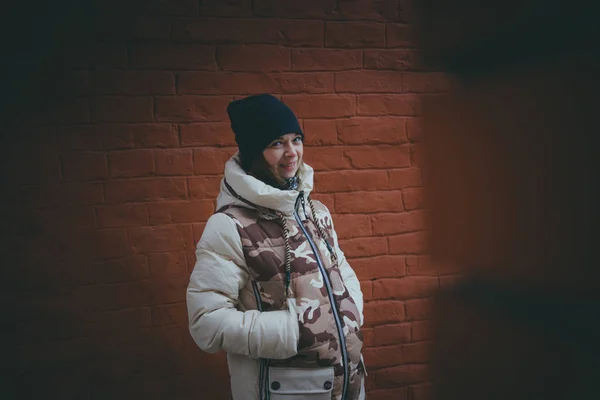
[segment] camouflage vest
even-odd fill
[[[362,336],[358,310],[343,282],[337,262],[332,260],[327,247],[312,219],[307,218],[302,221],[302,226],[310,238],[310,242],[295,218],[285,218],[291,254],[291,280],[289,296],[295,298],[297,307],[300,311],[299,321],[300,337],[297,355],[287,360],[268,360],[270,366],[308,368],[333,366],[335,376],[333,390],[334,399],[342,399],[343,388],[346,387],[346,395],[343,400],[357,400],[364,377],[364,367],[361,360]],[[285,247],[283,221],[274,216],[249,208],[232,206],[218,211],[231,217],[236,223],[242,243],[243,252],[251,278],[251,284],[241,290],[238,307],[242,310],[257,309],[265,312],[284,309],[286,305],[285,284]],[[321,203],[314,202],[315,213],[332,249],[333,247],[333,229],[329,214]],[[317,256],[326,272],[325,278],[317,261]],[[342,362],[343,354],[347,357],[347,372]],[[311,242],[317,250],[315,255]],[[340,332],[343,337],[340,341]]]

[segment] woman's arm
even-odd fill
[[[333,238],[337,255],[339,267],[342,279],[352,298],[355,302],[360,315],[360,326],[364,325],[364,314],[363,316],[364,304],[363,295],[360,286],[360,282],[357,277],[355,272],[349,264],[343,252],[339,246],[337,234],[333,227]]]
[[[293,305],[288,303],[288,310],[272,311],[262,313],[256,310],[240,311],[236,309],[239,293],[250,278],[245,264],[240,237],[234,221],[226,214],[215,214],[208,220],[203,234],[196,248],[196,262],[187,291],[187,304],[190,333],[197,345],[206,352],[213,353],[222,349],[227,352],[259,358],[286,359],[296,354],[299,335],[298,319]]]

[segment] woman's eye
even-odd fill
[[[270,147],[277,147],[283,143],[278,141],[273,143],[272,143]]]
[[[300,136],[298,136],[294,138],[295,143],[296,142],[300,142],[302,141],[302,137]]]

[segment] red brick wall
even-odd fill
[[[411,34],[412,16],[404,1],[326,0],[301,2],[264,0],[159,1],[127,18],[123,36],[113,35],[71,58],[61,83],[70,89],[67,95],[36,110],[22,109],[4,161],[4,218],[8,221],[4,253],[9,267],[6,295],[11,301],[9,343],[14,345],[14,398],[107,399],[227,399],[229,382],[224,354],[207,355],[194,346],[187,329],[185,290],[194,262],[194,247],[213,208],[224,163],[236,149],[224,108],[234,98],[261,92],[274,93],[291,106],[300,118],[307,136],[306,161],[316,169],[316,196],[332,210],[342,247],[361,280],[366,302],[365,356],[369,373],[367,385],[370,399],[426,399],[429,395],[430,294],[451,280],[430,265],[427,253],[420,166],[420,100],[448,88],[444,74],[422,70]]]

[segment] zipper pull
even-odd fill
[[[304,191],[301,191],[300,194],[301,197],[300,198],[303,211],[305,215],[305,219],[309,219],[308,218],[306,210],[305,205]]]

